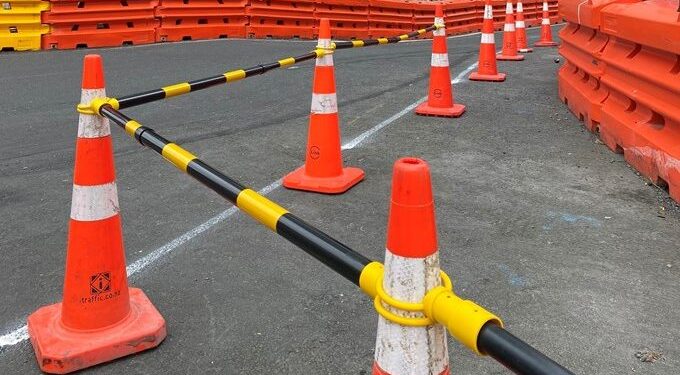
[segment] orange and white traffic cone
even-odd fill
[[[109,123],[107,119],[91,114],[80,114],[75,155],[74,175],[63,294],[63,302],[42,307],[28,317],[28,331],[41,370],[50,373],[67,373],[155,347],[166,337],[165,321],[144,293],[140,289],[128,288],[120,217]],[[92,99],[106,97],[102,61],[99,55],[86,55],[84,61],[81,104],[89,104]]]
[[[465,106],[460,104],[455,103],[452,89],[446,40],[446,35],[443,9],[441,5],[435,5],[435,13],[434,24],[442,26],[433,32],[433,41],[428,100],[420,105],[415,109],[415,113],[419,115],[449,117],[460,117],[465,111]]]
[[[539,41],[534,44],[535,47],[549,47],[556,46],[559,44],[552,40],[551,26],[549,15],[549,10],[547,1],[543,1],[543,6],[542,18],[541,27],[541,36]]]
[[[516,33],[517,46],[520,53],[526,53],[533,52],[533,49],[528,47],[526,32],[526,26],[524,21],[523,8],[522,0],[518,0],[516,8],[516,19],[515,23]]]
[[[350,167],[343,167],[340,139],[340,132],[334,70],[333,56],[329,54],[316,59],[314,75],[313,90],[305,165],[290,173],[283,178],[283,184],[286,188],[332,194],[337,194],[345,192],[364,178],[364,171],[358,168]],[[320,48],[330,48],[332,44],[329,19],[321,18],[320,23],[318,44]]]
[[[518,54],[515,24],[513,13],[513,6],[511,1],[506,2],[506,15],[503,38],[503,46],[501,54],[497,58],[498,60],[509,61],[519,61],[524,60],[524,56]]]
[[[392,191],[387,234],[384,275],[381,286],[385,294],[400,301],[410,303],[420,303],[428,291],[441,285],[434,207],[429,168],[425,161],[415,158],[403,158],[396,161],[393,168]],[[429,374],[437,375],[449,374],[449,365],[446,330],[442,325],[426,321],[422,324],[405,325],[388,319],[381,313],[379,317],[373,371],[373,375]],[[379,300],[375,301],[392,315],[407,320],[426,319],[421,312],[411,312],[398,309]]]
[[[485,3],[479,56],[478,71],[471,74],[468,79],[475,81],[485,81],[500,82],[505,80],[507,74],[498,72],[496,57],[493,14],[491,0],[486,0]]]

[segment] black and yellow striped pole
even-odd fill
[[[118,111],[103,99],[93,101],[92,112],[108,118],[143,145],[162,155],[169,162],[237,206],[256,220],[294,244],[359,287],[372,298],[378,298],[378,285],[382,282],[383,266],[380,262],[372,261],[294,215],[281,206],[225,175],[199,159],[195,155]],[[453,293],[452,288],[440,286],[429,291],[422,302],[422,313],[429,319],[445,326],[452,336],[476,353],[491,356],[516,373],[553,375],[572,374],[569,371],[505,330],[497,317],[472,301],[462,299]],[[388,303],[388,300],[382,299],[380,303]]]
[[[270,63],[256,65],[249,68],[233,70],[222,74],[196,80],[175,84],[152,90],[120,97],[107,99],[109,104],[116,109],[123,109],[186,94],[222,84],[226,84],[269,72],[275,69],[288,67],[298,63],[319,58],[331,53],[336,49],[342,49],[363,47],[395,43],[422,35],[441,27],[437,25],[433,25],[410,33],[388,38],[384,38],[333,42],[331,49],[318,48],[306,54],[286,58]]]

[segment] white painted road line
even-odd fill
[[[198,236],[207,230],[230,217],[240,210],[235,206],[233,206],[208,220],[134,262],[127,267],[127,273],[129,277],[134,275],[151,265],[164,256],[174,251],[180,246]],[[341,146],[343,150],[349,150],[354,148],[379,131],[410,112],[421,103],[425,101],[428,97],[423,97],[360,135]],[[18,344],[28,339],[27,325],[24,325],[4,335],[0,336],[0,349]],[[451,81],[452,85],[462,82],[470,71],[477,67],[478,63],[475,63],[469,66]],[[258,191],[261,195],[266,195],[277,189],[281,186],[282,179],[275,181]]]

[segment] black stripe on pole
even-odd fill
[[[396,37],[392,37],[388,38],[388,43],[396,43],[402,40],[401,39],[399,36],[394,36]]]
[[[296,63],[305,61],[313,59],[317,57],[317,53],[314,51],[312,52],[310,52],[303,55],[293,57],[293,58],[296,62]]]
[[[365,39],[367,40],[363,40],[364,44],[364,46],[378,45],[379,43],[377,39]]]
[[[202,79],[192,81],[188,82],[191,88],[191,91],[195,91],[207,88],[213,86],[225,83],[227,82],[226,76],[222,74],[223,75],[218,75]]]
[[[187,165],[187,173],[235,205],[239,193],[247,187],[232,179],[213,168],[199,159],[194,159]]]
[[[276,228],[277,233],[285,238],[353,283],[359,286],[359,279],[363,268],[372,261],[336,240],[290,213],[286,213],[280,217],[277,223]]]
[[[494,323],[487,323],[480,332],[477,339],[477,346],[481,352],[490,356],[503,365],[512,371],[518,374],[529,375],[573,375],[573,373],[560,365],[523,341]]]
[[[145,127],[145,129],[140,132],[136,135],[141,144],[149,147],[161,155],[164,147],[171,142],[156,133],[153,129]]]
[[[110,104],[106,104],[100,107],[100,115],[101,115],[109,119],[118,125],[124,127],[127,122],[132,119],[120,112],[113,110]]]
[[[119,105],[119,109],[122,109],[143,104],[155,101],[164,99],[166,95],[165,91],[161,89],[156,89],[149,91],[145,92],[122,97],[117,99]]]
[[[342,49],[353,48],[354,46],[354,44],[350,41],[339,41],[337,42],[333,42],[335,45],[335,49]]]

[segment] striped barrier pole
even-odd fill
[[[157,134],[153,129],[146,127],[115,109],[103,99],[94,100],[90,110],[94,113],[107,118],[143,145],[161,155],[169,162],[223,197],[259,222],[297,246],[360,288],[371,298],[378,296],[377,286],[383,276],[383,264],[369,259],[304,221],[276,203],[248,188],[202,161],[187,150]],[[472,301],[460,299],[449,286],[437,286],[428,292],[422,302],[424,316],[446,327],[450,334],[477,354],[489,355],[513,371],[519,374],[559,375],[572,373],[535,349],[509,333],[496,323],[496,317]]]
[[[123,109],[166,99],[194,92],[218,85],[230,83],[266,73],[279,68],[288,67],[301,62],[317,59],[333,53],[335,49],[355,48],[396,43],[408,39],[423,35],[428,32],[436,30],[442,26],[433,25],[410,33],[388,38],[357,40],[345,42],[341,41],[332,43],[330,47],[317,47],[314,51],[301,55],[282,59],[269,63],[256,65],[249,68],[233,70],[225,73],[205,78],[175,84],[144,92],[124,96],[117,98],[104,98],[114,109]],[[82,110],[88,106],[81,106]]]

